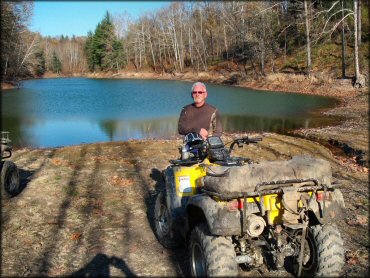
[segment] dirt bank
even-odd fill
[[[16,86],[12,84],[8,83],[1,83],[1,90],[4,91],[2,90],[7,90],[16,88]]]
[[[186,71],[182,73],[158,73],[151,71],[142,71],[138,72],[134,71],[123,70],[118,72],[102,72],[84,73],[62,74],[57,74],[49,72],[45,73],[44,78],[84,77],[89,78],[106,78],[129,79],[147,79],[170,80],[180,80],[193,82],[198,81],[250,88],[259,90],[278,91],[326,96],[340,98],[340,99],[356,95],[360,90],[353,88],[351,79],[335,79],[326,75],[317,73],[313,74],[309,77],[301,74],[285,73],[281,73],[269,74],[263,77],[255,78],[248,78],[239,72],[235,72],[223,70],[204,72],[198,72]]]
[[[173,251],[163,248],[156,239],[152,231],[154,193],[159,176],[158,172],[166,168],[169,159],[177,158],[180,140],[140,140],[136,141],[104,143],[47,149],[22,149],[15,151],[12,159],[20,169],[22,179],[23,191],[13,199],[2,202],[2,276],[67,276],[71,275],[96,276],[186,276],[188,272],[186,261],[186,250],[182,248]],[[338,227],[344,239],[346,260],[344,276],[365,276],[368,272],[368,253],[369,249],[368,224],[368,175],[350,160],[339,160],[334,157],[330,150],[317,143],[304,139],[266,133],[262,142],[256,146],[249,146],[236,150],[235,155],[249,157],[257,161],[287,159],[295,155],[306,154],[327,159],[331,163],[334,180],[339,183],[344,196],[347,208],[345,217],[338,220]],[[261,273],[257,271],[245,272],[240,269],[240,276],[288,276],[286,272],[269,272],[264,268]],[[231,137],[225,137],[223,141],[228,142]]]

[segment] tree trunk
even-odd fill
[[[361,0],[357,0],[358,6],[358,21],[357,19],[358,27],[358,44],[360,47],[361,43]]]
[[[305,19],[306,31],[306,38],[307,56],[307,74],[310,75],[311,71],[311,58],[310,39],[310,29],[309,14],[307,6],[307,0],[304,0]]]
[[[260,57],[261,75],[264,76],[265,76],[265,23],[264,25],[265,20],[264,13],[262,13],[262,18],[261,22],[262,26],[262,34],[260,38],[260,47],[261,53]]]
[[[286,29],[288,28],[285,28],[284,35],[284,63],[286,63],[287,47],[287,34]]]
[[[354,85],[356,88],[360,88],[365,86],[365,81],[363,77],[360,73],[359,59],[358,34],[358,1],[354,0],[354,49],[355,75],[355,80]]]
[[[227,38],[226,33],[226,29],[225,25],[223,25],[224,37],[224,44],[226,53],[226,57],[227,61],[229,59],[228,50]]]
[[[346,73],[345,58],[346,58],[345,55],[346,50],[345,47],[346,47],[345,40],[345,22],[343,19],[342,24],[342,78],[344,79],[346,77]],[[344,19],[344,0],[342,0],[342,16]]]

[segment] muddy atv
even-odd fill
[[[263,139],[246,137],[232,141],[228,150],[220,137],[210,137],[206,140],[187,140],[198,136],[186,136],[181,151],[181,159],[171,160],[171,165],[162,172],[165,186],[157,197],[155,207],[155,230],[157,238],[163,246],[170,248],[186,243],[188,248],[191,276],[236,276],[238,272],[238,265],[243,265],[245,269],[261,268],[265,263],[269,269],[276,270],[284,268],[295,276],[340,276],[344,263],[344,254],[343,241],[335,223],[336,219],[341,217],[344,204],[342,193],[331,182],[331,168],[329,162],[311,157],[301,156],[294,157],[290,160],[257,163],[247,158],[230,156],[234,145],[241,147],[245,144],[255,144]]]
[[[11,161],[6,159],[12,157],[12,150],[11,141],[9,138],[9,132],[1,132],[1,195],[2,199],[6,199],[15,196],[19,192],[20,186],[19,172],[17,167],[15,163]]]

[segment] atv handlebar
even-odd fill
[[[243,144],[247,144],[254,143],[254,144],[260,141],[262,141],[262,137],[249,138],[248,136],[246,137],[244,137],[236,139],[232,142],[229,149],[230,151],[233,150],[235,144],[237,144],[239,148],[243,146]]]
[[[190,165],[201,162],[208,156],[210,162],[215,162],[216,160],[218,164],[222,164],[233,165],[240,164],[242,161],[250,163],[251,160],[248,158],[234,158],[230,157],[231,152],[233,149],[235,144],[237,144],[239,148],[244,144],[254,144],[260,141],[262,141],[262,137],[257,137],[251,138],[247,136],[240,138],[235,139],[232,141],[224,144],[219,136],[211,136],[204,140],[195,140],[187,142],[184,139],[184,144],[179,149],[181,155],[181,159],[175,160],[170,160],[170,164],[181,165]],[[225,146],[231,143],[229,150]]]

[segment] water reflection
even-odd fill
[[[117,120],[103,120],[99,121],[87,120],[40,120],[11,117],[2,117],[2,124],[11,132],[11,136],[14,146],[53,147],[89,143],[111,141],[123,141],[131,139],[154,138],[170,139],[178,136],[177,129],[178,117],[171,117],[149,120],[137,120],[133,121]],[[223,127],[226,132],[272,132],[283,133],[289,130],[301,128],[310,128],[334,123],[337,119],[331,118],[312,118],[308,117],[298,118],[276,118],[247,116],[223,115],[222,118]]]
[[[138,121],[116,121],[118,120],[101,121],[99,124],[101,130],[105,132],[110,141],[126,140],[130,139],[151,138],[162,138],[166,139],[171,138],[177,135],[177,126],[178,118],[173,117],[159,119]]]
[[[258,132],[268,132],[285,133],[292,130],[302,128],[312,128],[320,126],[324,126],[332,124],[339,122],[339,118],[329,117],[297,117],[293,118],[277,117],[266,117],[248,116],[230,115],[222,116],[222,121],[225,131],[232,132],[249,132],[253,131]]]

